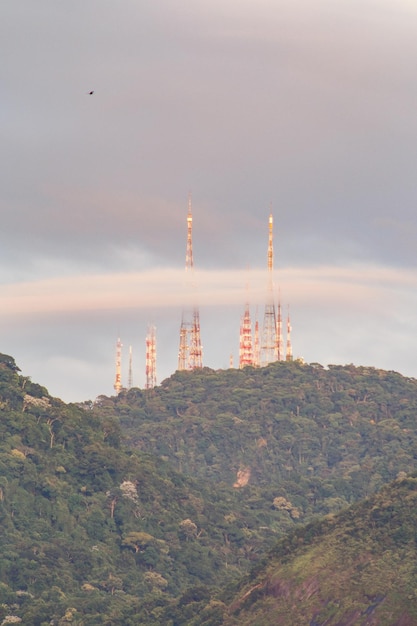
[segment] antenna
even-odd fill
[[[192,213],[192,206],[191,193],[189,193],[188,198],[188,203],[187,226],[187,235],[186,258],[186,262],[185,267],[186,271],[192,271],[194,263],[193,260],[192,234],[192,220],[193,222]]]
[[[253,352],[252,331],[252,326],[250,314],[250,309],[248,293],[249,289],[248,282],[246,286],[247,298],[244,313],[241,322],[240,333],[239,356],[239,369],[242,369],[247,366],[253,366],[254,362]]]
[[[155,387],[157,383],[156,374],[156,329],[154,325],[149,325],[146,340],[146,359],[145,374],[146,378],[145,387],[147,389],[151,389]]]
[[[292,361],[293,359],[292,347],[291,338],[291,333],[292,329],[290,321],[289,306],[288,306],[287,327],[287,335],[286,356],[286,361]]]
[[[195,303],[191,309],[183,309],[180,331],[180,335],[178,359],[178,371],[191,370],[202,367],[202,350],[200,330],[200,325],[199,308]],[[195,301],[195,295],[196,287],[194,273],[193,246],[192,245],[192,223],[193,225],[191,194],[188,195],[187,229],[186,261],[185,265],[187,284],[187,288],[193,295]]]
[[[261,365],[264,366],[270,363],[278,360],[277,326],[276,313],[274,301],[273,272],[273,217],[271,212],[269,216],[268,227],[268,243],[267,264],[268,274],[267,299],[265,307],[262,340],[260,355]]]
[[[122,347],[122,343],[119,337],[116,344],[116,357],[115,361],[116,369],[114,387],[116,394],[119,394],[122,389],[121,376],[121,365]]]
[[[128,389],[131,389],[133,385],[133,379],[132,360],[132,346],[129,346],[129,361],[128,380]]]

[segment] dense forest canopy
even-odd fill
[[[229,486],[240,482],[246,487],[245,496],[255,498],[262,492],[272,501],[277,497],[288,497],[302,517],[333,512],[373,492],[402,472],[410,472],[416,465],[417,381],[395,373],[365,367],[308,365],[295,363],[278,363],[259,369],[229,370],[217,372],[207,369],[188,373],[178,372],[156,389],[148,391],[132,390],[108,401],[107,409],[119,419],[123,434],[130,446],[159,455],[182,473]]]
[[[0,354],[0,515],[2,524],[0,562],[0,624],[18,620],[40,626],[71,623],[86,626],[97,624],[197,625],[216,626],[231,618],[227,588],[232,589],[288,533],[300,532],[322,516],[335,513],[380,489],[386,482],[402,479],[415,469],[417,452],[417,382],[395,373],[368,368],[277,363],[261,369],[178,372],[153,390],[130,389],[112,398],[102,396],[93,402],[67,405],[21,374],[12,357]]]

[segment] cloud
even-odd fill
[[[243,304],[247,298],[260,305],[266,300],[268,279],[266,270],[227,270],[199,271],[192,274],[169,268],[160,268],[139,272],[70,276],[3,285],[0,297],[0,308],[3,315],[27,315],[43,313],[159,308],[163,309],[197,304],[217,307]],[[417,276],[415,272],[386,267],[357,265],[345,267],[330,266],[287,268],[275,275],[275,297],[278,298],[278,286],[285,300],[301,306],[310,305],[315,301],[327,306],[354,303],[356,307],[368,309],[372,302],[379,302],[389,294],[393,297],[417,287]]]
[[[122,7],[106,0],[74,0],[68,3],[3,0],[0,28],[2,105],[0,113],[2,165],[0,255],[0,310],[4,325],[4,347],[41,380],[44,376],[73,398],[79,379],[70,387],[71,368],[84,372],[83,394],[104,387],[112,378],[114,338],[120,332],[128,342],[143,334],[150,317],[159,325],[161,373],[175,370],[180,309],[193,299],[184,285],[187,195],[192,191],[194,214],[194,256],[207,364],[227,367],[230,351],[236,350],[239,321],[249,279],[251,303],[262,319],[266,285],[267,220],[271,205],[275,221],[275,283],[293,318],[295,349],[309,360],[372,361],[413,370],[409,338],[415,335],[415,209],[417,197],[415,170],[417,140],[415,3],[410,0],[348,0],[208,1],[177,0],[146,3],[126,0]]]
[[[2,41],[9,60],[0,70],[5,87],[4,183],[2,187],[2,248],[17,266],[42,256],[88,266],[88,270],[140,269],[147,259],[160,266],[182,260],[184,248],[183,213],[189,188],[196,204],[196,259],[204,266],[262,264],[264,233],[259,224],[271,201],[286,230],[288,263],[314,261],[321,254],[343,262],[355,243],[355,253],[365,261],[411,263],[411,257],[402,244],[400,232],[389,246],[386,236],[369,236],[375,214],[388,219],[413,213],[415,202],[414,160],[417,124],[413,109],[417,96],[412,63],[417,43],[408,17],[411,4],[383,1],[376,10],[372,2],[297,2],[226,3],[157,2],[145,7],[128,1],[122,11],[108,3],[75,3],[64,9],[49,1],[35,12],[28,2],[20,13],[7,0]],[[137,244],[140,267],[123,267],[125,251]],[[18,23],[22,41],[12,36]],[[97,92],[91,98],[85,94],[92,86]]]
[[[0,307],[3,331],[2,351],[13,355],[24,373],[49,388],[52,394],[67,400],[80,400],[113,393],[115,342],[120,336],[124,345],[123,382],[127,381],[127,348],[133,345],[134,384],[143,387],[145,367],[145,337],[148,324],[153,322],[157,326],[158,382],[169,376],[176,370],[182,307],[193,306],[194,300],[184,282],[184,270],[166,269],[131,274],[121,273],[74,276],[3,286],[0,295]],[[292,267],[275,271],[276,298],[280,289],[283,317],[286,318],[288,304],[293,328],[292,338],[295,357],[303,357],[309,362],[369,365],[396,370],[409,375],[417,375],[410,338],[417,333],[417,277],[414,271],[374,265],[349,265],[338,267],[328,265],[317,267]],[[231,353],[238,364],[239,327],[245,301],[249,298],[253,322],[257,318],[262,326],[267,283],[266,271],[213,271],[196,271],[204,365],[215,369],[228,367]]]

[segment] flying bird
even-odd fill
[[[88,95],[93,95],[94,94],[94,90],[93,90],[89,92]]]

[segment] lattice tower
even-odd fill
[[[146,341],[146,353],[145,376],[146,379],[145,384],[145,389],[151,389],[155,387],[157,383],[156,370],[156,329],[154,325],[150,325],[147,332]]]
[[[241,321],[240,332],[239,359],[239,370],[247,366],[253,366],[253,351],[252,330],[252,326],[250,314],[250,307],[248,301],[245,306],[244,314]]]
[[[292,329],[290,321],[290,316],[288,311],[287,324],[287,332],[286,353],[286,361],[292,361],[293,359],[292,345],[291,338],[291,333]]]
[[[274,300],[273,273],[273,217],[271,212],[269,219],[268,255],[267,257],[268,265],[268,277],[267,300],[265,307],[263,329],[260,355],[261,365],[264,366],[270,363],[278,360],[277,325],[276,312]]]
[[[179,355],[178,353],[178,370],[183,371],[188,369],[189,357],[189,346],[188,342],[189,334],[186,320],[184,318],[184,311],[183,313],[182,320],[180,330]]]
[[[127,388],[130,389],[132,388],[133,384],[133,377],[132,358],[132,346],[129,346],[129,360],[128,379],[128,384]]]
[[[191,336],[189,355],[189,369],[194,369],[202,367],[202,350],[200,330],[200,326],[199,309],[196,307],[194,307],[192,315]]]
[[[202,367],[202,350],[200,330],[200,323],[199,308],[195,305],[190,309],[184,309],[182,313],[182,318],[180,330],[180,335],[178,361],[178,371],[191,370]],[[185,264],[187,288],[195,298],[196,287],[194,273],[194,268],[192,238],[192,226],[193,222],[192,213],[191,195],[189,195],[188,202],[187,227],[186,264]]]
[[[122,347],[122,343],[119,337],[116,344],[116,356],[115,363],[116,369],[115,376],[114,389],[116,392],[118,395],[122,389],[121,376],[121,365]]]

